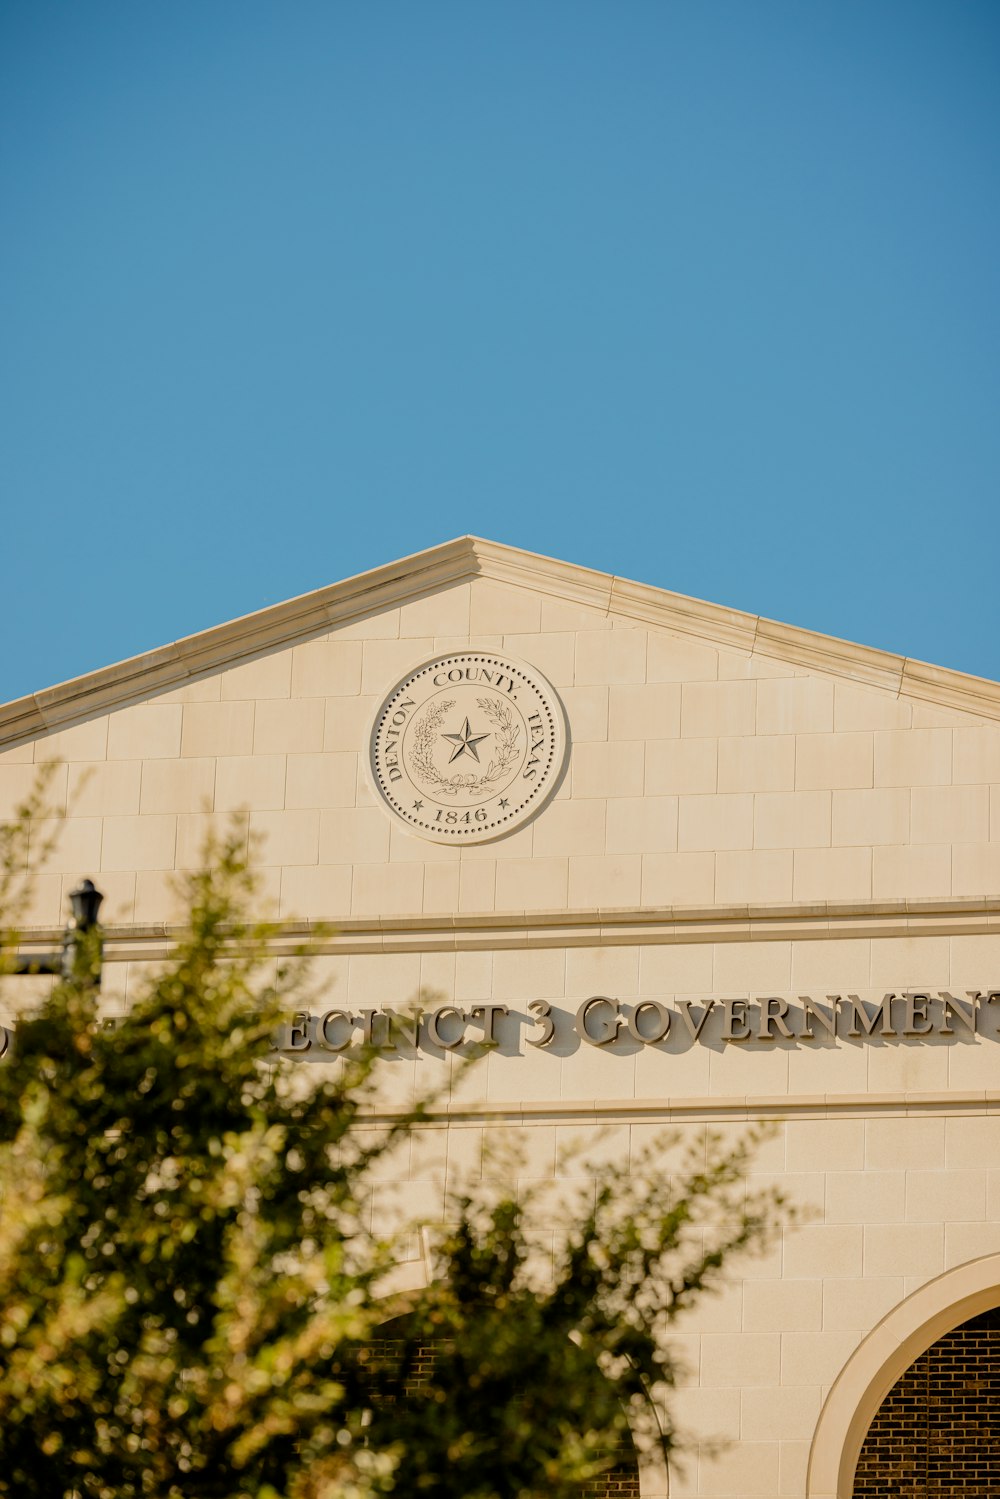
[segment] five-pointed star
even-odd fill
[[[499,808],[503,809],[507,808],[509,804],[508,798],[504,798],[499,801]]]
[[[421,810],[424,804],[422,800],[416,800],[413,804],[413,810]]]
[[[445,734],[441,736],[458,746],[452,751],[448,764],[452,763],[467,751],[479,763],[478,744],[482,742],[489,736],[489,732],[475,737],[472,733],[468,716],[461,732],[457,734]]]

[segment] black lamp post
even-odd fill
[[[85,878],[70,894],[69,898],[72,912],[72,920],[67,924],[63,939],[61,972],[64,979],[70,979],[78,972],[80,959],[86,949],[90,960],[86,977],[94,988],[99,988],[101,979],[101,945],[99,933],[94,932],[98,940],[91,946],[87,935],[98,927],[98,912],[104,897],[89,878]]]
[[[88,930],[97,924],[98,912],[104,897],[89,878],[85,878],[78,887],[71,892],[69,898],[76,927],[81,930]]]
[[[98,912],[104,896],[87,877],[69,895],[72,916],[64,931],[61,952],[14,958],[9,971],[23,975],[53,975],[68,979],[83,976],[95,989],[101,985],[101,946],[98,928]],[[86,973],[81,973],[81,961],[86,951],[88,964]],[[96,943],[88,935],[93,932],[97,937]]]

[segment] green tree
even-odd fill
[[[369,1233],[367,1208],[375,1160],[421,1126],[426,1104],[377,1137],[362,1127],[377,1056],[367,1055],[324,1071],[276,1062],[270,1039],[290,1010],[308,1007],[308,961],[296,954],[275,973],[269,929],[252,922],[254,883],[235,838],[208,849],[205,870],[188,880],[186,932],[114,1030],[102,1025],[92,975],[96,954],[83,943],[73,979],[56,983],[36,1012],[19,1017],[13,1054],[0,1070],[0,1494],[26,1499],[369,1499],[386,1494],[448,1499],[562,1499],[613,1461],[630,1431],[666,1452],[674,1438],[660,1401],[674,1374],[666,1335],[674,1318],[713,1286],[731,1253],[765,1244],[783,1211],[774,1193],[748,1200],[743,1176],[752,1142],[715,1151],[672,1178],[655,1151],[635,1169],[606,1168],[548,1257],[535,1252],[532,1200],[470,1192],[454,1201],[436,1242],[437,1274],[430,1288],[404,1304],[383,1299],[394,1247]],[[12,902],[37,801],[0,832],[0,897]]]

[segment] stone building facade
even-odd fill
[[[501,1126],[525,1143],[522,1172],[550,1187],[552,1208],[590,1179],[565,1142],[591,1140],[593,1156],[629,1160],[669,1124],[690,1144],[767,1118],[777,1127],[752,1168],[761,1180],[778,1181],[809,1217],[764,1258],[741,1264],[721,1295],[700,1305],[677,1339],[687,1368],[673,1411],[693,1440],[684,1468],[668,1475],[644,1463],[637,1483],[643,1497],[849,1499],[884,1492],[915,1498],[1000,1493],[1000,1465],[987,1414],[997,1395],[994,1309],[1000,1300],[1000,686],[468,537],[0,708],[0,796],[7,811],[29,790],[38,762],[59,760],[52,795],[66,820],[38,887],[26,948],[51,946],[72,881],[90,874],[107,894],[106,1006],[124,1009],[136,971],[164,951],[176,913],[172,874],[195,865],[207,830],[238,816],[252,839],[265,897],[291,931],[330,922],[317,964],[329,1010],[288,1029],[287,1047],[326,1059],[423,991],[421,1030],[383,1068],[383,1116],[428,1087],[449,1087],[463,1040],[493,1032],[498,1047],[452,1091],[374,1201],[375,1215],[440,1214],[450,1182],[484,1170],[484,1144]],[[922,1419],[933,1407],[968,1438],[947,1442]],[[427,1273],[417,1244],[398,1283]]]

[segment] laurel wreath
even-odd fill
[[[477,698],[477,705],[495,728],[495,751],[485,771],[479,776],[469,773],[457,773],[449,777],[444,777],[433,763],[432,751],[442,723],[455,704],[453,699],[431,706],[413,725],[413,744],[409,752],[410,765],[425,782],[434,785],[440,793],[450,796],[463,792],[472,793],[483,790],[500,780],[517,758],[520,727],[515,721],[508,705],[498,698]]]

